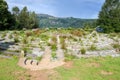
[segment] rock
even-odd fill
[[[25,54],[23,50],[22,49],[20,56],[22,58],[26,57],[25,56]]]
[[[32,54],[37,55],[39,57],[43,55],[45,53],[39,49],[41,48],[34,48],[32,52]]]

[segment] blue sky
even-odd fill
[[[98,16],[99,11],[100,11],[103,4],[105,0],[6,0],[9,6],[10,11],[13,6],[17,6],[21,9],[25,6],[29,7],[28,8],[28,10],[33,11],[35,11],[37,13],[42,13],[52,15],[58,17],[69,17],[84,18],[97,18]]]

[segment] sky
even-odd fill
[[[106,0],[6,0],[8,4],[9,8],[10,11],[13,8],[11,7],[17,6],[21,9],[25,6],[27,6],[28,10],[31,11],[35,11],[37,13],[47,14],[58,17],[70,17],[81,18],[90,19],[94,19],[98,18],[99,11],[100,11],[102,6],[105,1]]]

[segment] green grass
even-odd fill
[[[20,72],[25,70],[23,69],[18,66],[17,65],[17,61],[19,60],[15,59],[6,59],[0,58],[0,80],[18,80],[18,75],[15,73]],[[20,76],[20,75],[19,74],[19,76]]]
[[[108,57],[104,58],[96,57],[98,58],[94,58],[84,59],[84,58],[73,60],[74,63],[72,68],[68,69],[70,68],[60,67],[56,69],[61,76],[62,80],[120,80],[120,58],[114,58]],[[101,73],[101,71],[109,72],[113,72],[112,73],[111,75],[105,75]],[[90,66],[92,63],[95,63],[100,65],[96,67],[94,65]]]

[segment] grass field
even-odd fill
[[[73,61],[73,67],[71,68],[67,68],[61,67],[56,70],[61,74],[62,78],[62,80],[120,80],[120,58],[113,58],[109,57],[103,58],[98,57],[100,58],[94,58],[84,59],[84,58],[76,60]]]
[[[21,68],[18,66],[17,65],[18,60],[16,59],[8,59],[0,58],[0,80],[18,80],[18,77],[21,76],[22,74],[25,70]],[[20,75],[19,74],[20,72]]]
[[[98,57],[94,58],[90,58],[86,59],[84,58],[73,60],[69,62],[65,65],[61,67],[59,67],[53,70],[57,71],[58,74],[54,76],[51,77],[53,77],[52,79],[47,79],[50,80],[120,80],[120,60],[119,56],[118,58],[106,57],[104,58]],[[6,59],[0,58],[0,80],[20,80],[22,79],[18,79],[22,76],[27,77],[27,74],[24,72],[28,71],[21,68],[18,66],[17,65],[17,60],[15,59]],[[32,80],[33,78],[32,79],[28,78],[29,79],[25,78],[22,80]],[[55,77],[60,76],[58,78],[54,78],[54,77],[57,76]],[[30,74],[28,77],[32,77]],[[35,78],[34,80],[36,80]]]

